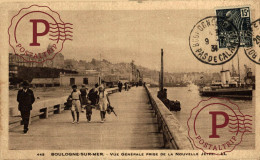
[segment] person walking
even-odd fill
[[[122,85],[123,85],[120,80],[118,83],[119,92],[123,91],[122,90]]]
[[[90,90],[88,94],[88,99],[90,100],[90,104],[87,104],[86,109],[86,117],[89,123],[90,122],[91,122],[92,111],[92,107],[95,107],[97,105],[98,101],[98,88],[97,90],[98,84],[95,84],[95,87]]]
[[[108,94],[104,87],[99,87],[99,105],[100,109],[101,123],[104,123],[105,119],[106,121],[105,117],[107,108],[110,103],[108,96]]]
[[[125,89],[125,91],[128,91],[129,87],[128,88],[128,83],[126,82],[124,83]]]
[[[85,108],[87,104],[87,90],[88,90],[83,83],[81,90],[80,88],[81,97],[82,101],[81,102],[82,106],[81,104],[81,112],[84,112],[83,108]]]
[[[17,96],[17,100],[19,104],[18,106],[18,110],[20,111],[24,127],[23,133],[27,133],[29,129],[28,127],[30,118],[30,112],[32,109],[32,105],[35,101],[35,99],[33,91],[30,89],[29,88],[29,82],[25,81],[22,84],[22,89],[19,90]]]
[[[95,87],[90,90],[88,96],[90,100],[92,105],[94,105],[94,106],[98,104],[99,97],[98,92],[98,84],[95,84]]]
[[[71,94],[72,104],[71,110],[73,121],[72,123],[74,124],[75,122],[75,113],[76,111],[77,119],[77,123],[79,123],[79,113],[81,109],[81,101],[82,103],[81,95],[80,91],[77,90],[77,85],[73,85],[72,88],[73,90]]]

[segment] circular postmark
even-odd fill
[[[188,133],[195,147],[202,150],[203,152],[212,154],[221,155],[222,153],[229,152],[233,151],[237,145],[239,145],[242,141],[243,136],[245,132],[251,132],[251,121],[252,116],[248,115],[244,115],[240,110],[238,106],[227,99],[221,98],[210,98],[207,100],[203,100],[195,107],[191,111],[190,116],[187,123],[188,127]]]
[[[214,65],[218,65],[223,64],[227,62],[233,58],[237,52],[239,47],[239,33],[235,26],[229,21],[223,18],[214,16],[210,16],[205,18],[201,20],[195,25],[191,31],[189,38],[189,45],[192,52],[195,57],[200,61],[207,64]]]
[[[253,22],[252,21],[251,27],[252,31],[251,35],[252,33],[252,47],[245,47],[244,49],[245,53],[249,59],[258,64],[260,64],[260,19],[257,20]]]
[[[66,40],[71,40],[72,34],[71,36],[72,23],[65,23],[61,20],[60,15],[56,12],[52,10],[47,6],[32,5],[27,8],[22,8],[16,15],[12,17],[10,25],[8,29],[9,39],[9,43],[13,50],[15,54],[21,57],[24,61],[41,63],[47,60],[52,60],[58,52],[59,53],[63,49],[63,45]]]

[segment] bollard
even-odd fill
[[[60,105],[55,105],[54,108],[55,109],[57,110],[54,110],[54,114],[60,114],[61,112],[61,105],[59,104]]]
[[[42,119],[46,118],[44,119],[48,118],[48,108],[47,107],[45,108],[39,109],[41,110],[39,111],[44,113],[40,115],[40,119]]]

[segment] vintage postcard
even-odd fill
[[[136,159],[245,159],[256,160],[260,159],[260,91],[259,73],[260,57],[260,1],[256,0],[241,1],[209,0],[198,1],[192,0],[181,1],[175,0],[165,1],[161,0],[81,1],[57,1],[35,2],[24,0],[20,1],[7,1],[0,3],[0,45],[2,52],[0,56],[1,77],[0,82],[0,112],[1,116],[0,131],[0,159],[6,160],[19,159],[76,159],[93,160]]]

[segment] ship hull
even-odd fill
[[[200,91],[200,95],[202,96],[211,97],[222,97],[238,99],[248,100],[252,100],[252,90],[250,89],[218,89],[220,90],[206,91]]]

